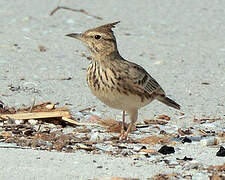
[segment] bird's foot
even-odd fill
[[[124,142],[130,142],[131,140],[128,135],[129,132],[123,130],[122,132],[121,130],[121,133],[118,138],[119,138],[119,141]]]
[[[118,137],[119,141],[120,140],[124,139],[125,133],[125,131],[122,127],[120,135]]]

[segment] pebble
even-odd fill
[[[216,156],[221,157],[225,157],[225,149],[222,145],[219,150],[216,154]]]
[[[56,104],[49,104],[45,106],[46,108],[50,110],[53,109],[54,109],[55,105]]]
[[[158,151],[160,153],[164,155],[174,153],[175,152],[174,148],[166,145],[162,146]]]
[[[23,121],[21,120],[15,120],[15,122],[14,120],[15,124],[20,125],[18,124],[23,124]]]
[[[34,126],[35,125],[39,122],[38,121],[33,119],[28,120],[29,123]]]
[[[182,141],[182,143],[186,143],[184,142],[188,143],[191,143],[193,141],[191,139],[185,136]]]
[[[156,61],[154,64],[158,65],[165,64],[165,62],[163,61]]]
[[[215,145],[216,141],[215,137],[210,137],[206,139],[202,139],[200,142],[200,144],[204,146],[208,146]]]

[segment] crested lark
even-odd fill
[[[128,134],[130,131],[132,126],[137,120],[138,115],[138,111],[141,107],[145,106],[151,102],[156,99],[163,103],[176,109],[180,109],[180,105],[175,102],[166,96],[164,91],[156,81],[156,80],[149,75],[142,67],[134,63],[128,61],[123,58],[119,53],[117,47],[116,39],[112,30],[118,22],[108,24],[92,29],[88,30],[83,33],[74,33],[66,35],[67,36],[75,38],[85,43],[89,49],[91,53],[92,59],[88,67],[87,72],[87,82],[93,94],[100,100],[105,104],[112,108],[119,109],[123,111],[122,125],[122,129],[120,139],[127,139]],[[129,114],[131,122],[126,132],[124,131],[125,111]]]

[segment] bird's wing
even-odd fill
[[[149,94],[155,93],[161,95],[159,94],[164,95],[165,93],[164,91],[154,78],[149,75],[145,70],[145,69],[138,65],[134,63],[129,62],[128,67],[127,69],[126,67],[126,71],[124,75],[126,75],[127,76],[126,81],[130,86],[130,88],[133,88],[138,91],[142,92],[146,92]]]

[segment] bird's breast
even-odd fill
[[[104,69],[97,64],[98,63],[93,62],[88,66],[87,73],[87,82],[93,94],[101,101],[108,106],[116,109],[120,109],[124,110],[133,108],[137,109],[146,105],[152,101],[152,99],[150,96],[146,98],[144,95],[133,92],[132,89],[127,88],[123,89],[124,85],[120,83],[122,82],[118,82],[118,76],[115,71],[108,69]]]

